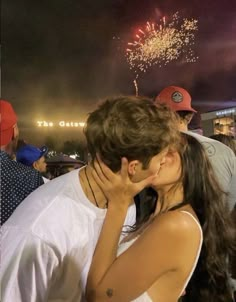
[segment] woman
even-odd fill
[[[215,178],[210,164],[200,143],[193,137],[183,134],[181,144],[174,150],[170,150],[165,159],[165,163],[153,180],[153,188],[158,192],[158,201],[152,216],[140,225],[136,225],[135,229],[118,248],[118,242],[126,211],[135,193],[135,184],[131,183],[127,171],[128,164],[126,159],[122,159],[122,171],[120,175],[115,175],[101,162],[95,164],[94,178],[109,200],[108,210],[101,234],[94,255],[87,282],[87,301],[103,301],[172,302],[176,302],[186,287],[196,267],[196,272],[190,282],[190,286],[187,290],[196,301],[212,302],[221,301],[232,301],[232,295],[228,281],[227,274],[228,270],[227,257],[233,246],[233,234],[231,230],[230,217],[224,200],[225,196]]]

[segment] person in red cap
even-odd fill
[[[188,130],[188,126],[192,119],[195,112],[196,113],[197,111],[191,107],[191,97],[187,90],[183,88],[175,86],[169,86],[165,88],[160,92],[160,93],[155,99],[155,103],[162,103],[168,105],[172,110],[178,114],[180,118],[179,121],[179,130],[187,131]]]
[[[2,100],[0,100],[0,123],[1,137],[0,135],[1,150],[5,150],[7,152],[12,156],[14,152],[16,147],[19,134],[19,132],[17,124],[17,117],[10,103],[6,101]]]
[[[181,131],[193,136],[199,140],[203,145],[207,153],[213,167],[215,173],[220,183],[223,190],[229,194],[228,199],[229,206],[231,210],[235,207],[236,201],[236,158],[233,151],[227,146],[220,142],[215,140],[193,132],[188,130],[188,126],[192,119],[194,114],[197,112],[191,105],[191,97],[187,90],[183,88],[176,86],[168,86],[161,91],[157,96],[154,101],[157,105],[159,103],[166,104],[171,109],[177,113],[178,119],[178,129]]]
[[[4,100],[0,100],[0,150],[1,172],[0,178],[1,184],[0,194],[1,198],[1,226],[9,218],[19,204],[34,190],[44,183],[40,173],[32,168],[21,164],[13,160],[15,153],[19,134],[19,130],[17,124],[17,116],[11,104]]]

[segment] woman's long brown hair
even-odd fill
[[[203,231],[203,244],[197,266],[193,275],[186,289],[186,294],[182,299],[183,302],[233,302],[232,291],[229,280],[229,258],[235,249],[235,231],[226,200],[227,194],[223,192],[217,179],[216,178],[210,162],[202,145],[193,136],[182,133],[182,142],[179,149],[182,165],[182,178],[184,194],[184,199],[182,203],[170,209],[173,211],[187,204],[191,205],[197,216]],[[145,195],[149,200],[149,207],[144,215],[140,216],[135,227],[132,231],[140,227],[154,211],[156,205],[154,200],[158,200],[152,190]]]

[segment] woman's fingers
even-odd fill
[[[105,187],[106,189],[106,184],[104,182],[99,176],[95,168],[93,168],[91,172],[92,174],[92,176],[97,184],[104,193]]]
[[[108,179],[108,180],[113,178],[114,176],[113,170],[112,172],[111,169],[106,165],[105,165],[97,153],[96,158],[96,167],[99,166],[99,172],[103,174],[104,177]]]
[[[137,188],[136,189],[137,193],[138,193],[144,189],[146,187],[151,186],[151,185],[156,177],[157,177],[156,175],[152,175],[142,180],[137,183],[136,184]]]
[[[124,157],[121,159],[121,167],[120,174],[123,179],[125,179],[129,178],[128,171],[128,159]]]
[[[94,179],[105,195],[108,199],[112,199],[116,200],[118,196],[120,199],[129,200],[132,198],[146,187],[151,185],[156,176],[157,175],[152,175],[136,183],[131,180],[129,176],[128,169],[128,165],[129,165],[128,161],[125,157],[121,159],[121,168],[120,173],[115,173],[108,167],[101,160],[98,155],[97,158],[94,162],[94,168],[92,172]]]
[[[106,175],[105,175],[103,170],[102,169],[101,165],[97,159],[94,161],[93,167],[94,165],[94,169],[96,172],[101,181],[106,181],[107,179]]]

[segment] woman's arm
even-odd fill
[[[154,176],[149,177],[144,180],[137,183],[131,182],[128,173],[128,161],[126,158],[122,158],[121,165],[121,170],[119,174],[114,173],[98,159],[94,164],[94,169],[92,173],[95,180],[103,191],[108,201],[108,208],[106,216],[99,240],[96,247],[92,263],[88,277],[88,281],[89,287],[93,287],[97,285],[98,281],[102,279],[107,269],[116,258],[118,244],[122,229],[129,205],[133,202],[133,197],[145,187],[151,183]],[[103,258],[102,262],[99,260]]]
[[[114,248],[114,242],[107,240],[105,229],[103,234],[99,241],[100,246],[107,252],[103,255],[102,252],[98,258],[97,249],[95,252],[96,262],[93,262],[89,275],[87,286],[87,298],[89,302],[104,302],[108,301],[117,302],[129,302],[136,298],[149,289],[157,279],[169,272],[173,272],[179,270],[185,263],[188,251],[191,253],[194,240],[191,225],[182,221],[184,214],[168,212],[153,221],[153,222],[125,252],[116,258],[116,252]],[[99,279],[96,272],[102,268],[104,273]],[[106,223],[106,228],[113,228],[113,219],[108,226]],[[108,260],[113,262],[109,263],[106,258],[108,254],[113,256]],[[187,220],[192,218],[184,217]]]
[[[87,281],[87,301],[97,301],[96,294],[94,292],[102,279],[106,274],[108,269],[116,259],[117,252],[119,240],[122,230],[123,225],[127,210],[124,207],[124,210],[120,209],[120,211],[111,205],[109,205],[106,216],[99,239],[95,250]],[[107,290],[107,298],[110,294],[108,288]]]
[[[108,193],[109,204],[107,214],[95,252],[88,277],[86,296],[89,301],[103,302],[108,301],[130,301],[146,291],[160,276],[168,271],[177,269],[180,262],[179,259],[184,257],[183,250],[191,238],[192,233],[188,239],[189,230],[185,225],[181,226],[180,214],[176,213],[167,213],[155,220],[130,248],[120,256],[116,258],[118,242],[126,211],[132,195],[132,186],[127,179],[124,171],[119,176],[113,175],[102,166],[104,173],[100,170],[95,177],[103,190]],[[126,188],[122,188],[120,184],[126,182]],[[123,162],[123,166],[127,165]],[[121,181],[122,177],[125,181]]]

